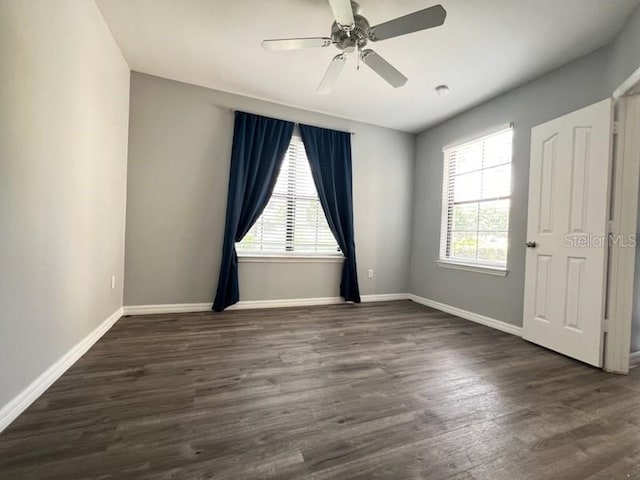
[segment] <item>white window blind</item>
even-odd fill
[[[284,158],[273,194],[263,213],[243,239],[235,245],[239,254],[292,255],[341,255],[337,243],[328,225],[316,190],[303,142],[300,137],[294,136]]]
[[[508,247],[508,238],[511,184],[512,129],[509,128],[459,146],[448,148],[444,151],[443,204],[440,255],[441,260],[506,268]]]

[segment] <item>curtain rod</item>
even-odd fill
[[[245,110],[241,110],[237,109],[218,105],[219,107],[226,108],[231,112],[234,113],[238,111],[251,114],[254,115],[262,116],[266,117],[266,115],[259,113],[249,111]],[[348,133],[351,135],[356,135],[356,133],[355,132],[339,130],[337,131],[343,131],[344,133]],[[292,122],[296,125],[300,125],[300,122],[292,121]],[[329,129],[326,127],[322,127],[315,125],[313,125],[319,127],[317,128],[322,128]],[[291,121],[292,120],[285,120],[287,121]]]

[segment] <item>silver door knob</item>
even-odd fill
[[[527,248],[535,248],[537,245],[535,241],[527,241],[525,245],[526,245]]]

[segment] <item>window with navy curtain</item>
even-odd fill
[[[235,244],[243,238],[262,213],[270,198],[275,186],[282,161],[289,145],[293,133],[294,123],[241,112],[236,112],[231,160],[231,164],[223,249],[217,291],[213,307],[214,311],[220,311],[239,301],[238,260]]]
[[[360,298],[357,274],[353,219],[352,176],[351,133],[343,132],[303,125],[299,125],[300,131],[305,148],[320,201],[330,228],[345,258],[342,274],[340,289],[340,294],[347,301],[360,302]]]

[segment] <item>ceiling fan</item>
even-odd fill
[[[357,51],[358,59],[367,65],[392,86],[396,88],[403,86],[409,80],[404,75],[373,50],[364,48],[369,41],[375,42],[443,25],[447,12],[440,4],[373,26],[369,22],[365,17],[359,14],[359,4],[350,0],[328,0],[335,18],[331,28],[331,37],[320,37],[264,40],[261,45],[265,50],[276,51],[335,46],[343,52],[333,58],[317,90],[317,94],[327,94],[331,92],[346,62],[347,54]]]

